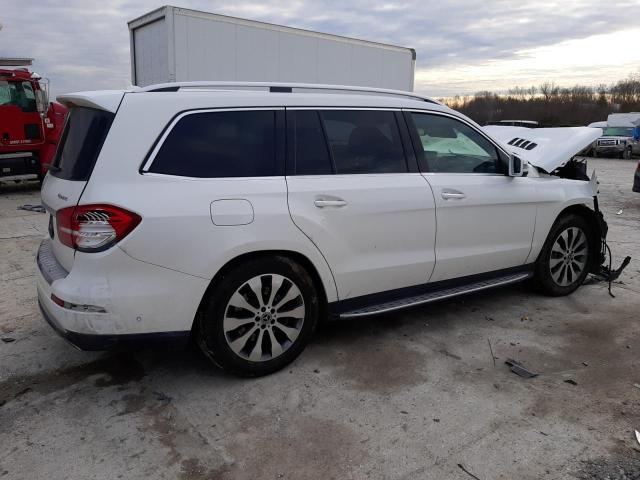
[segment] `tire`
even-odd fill
[[[567,214],[559,218],[553,226],[535,264],[533,283],[537,290],[549,296],[563,296],[572,293],[583,283],[588,273],[592,258],[596,250],[591,229],[584,217],[573,214]]]
[[[598,156],[599,156],[597,151],[594,148],[593,155],[592,153],[593,158],[598,158]]]
[[[266,375],[277,371],[289,364],[304,350],[314,331],[319,318],[320,306],[317,290],[309,273],[296,262],[284,256],[276,255],[246,262],[222,275],[217,286],[204,300],[200,310],[196,334],[199,346],[206,356],[225,371],[243,376],[253,377]]]
[[[627,147],[623,153],[622,159],[630,160],[632,157],[632,151],[630,147],[628,149]]]

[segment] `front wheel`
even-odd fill
[[[220,278],[220,283],[205,301],[199,317],[197,338],[202,351],[217,365],[227,371],[245,376],[260,376],[275,372],[289,364],[303,351],[315,328],[319,313],[319,301],[313,280],[305,269],[295,262],[284,256],[261,258],[242,264]]]
[[[552,228],[535,265],[534,285],[543,293],[553,296],[568,295],[577,289],[584,281],[589,271],[590,257],[595,248],[591,239],[589,226],[583,217],[575,215],[565,215],[559,219]]]

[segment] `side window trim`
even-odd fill
[[[447,113],[431,110],[407,109],[403,109],[403,114],[408,124],[414,150],[417,156],[424,154],[421,141],[420,141],[415,124],[411,115],[411,113],[416,113],[434,115],[451,118],[451,119],[459,121],[473,130],[487,140],[496,150],[496,154],[500,159],[504,154],[508,157],[510,153],[506,151],[503,147],[498,144],[490,137],[473,125],[461,118]],[[468,173],[468,175],[483,175],[502,176],[506,174],[504,172],[500,173]],[[423,168],[422,173],[438,174],[438,172],[429,172],[427,168]],[[421,163],[426,166],[426,162],[418,162],[419,166]]]
[[[166,139],[177,124],[181,119],[189,115],[207,113],[250,111],[271,111],[275,113],[275,131],[276,155],[281,154],[280,158],[276,158],[279,162],[280,170],[280,174],[284,176],[285,168],[284,162],[285,158],[282,134],[280,131],[284,125],[282,118],[278,122],[278,111],[284,112],[285,108],[278,106],[276,107],[249,107],[227,108],[202,108],[186,110],[179,112],[170,120],[156,139],[145,158],[143,160],[139,169],[140,175],[156,175],[186,178],[197,178],[203,180],[207,178],[181,176],[170,174],[151,172],[149,170]]]

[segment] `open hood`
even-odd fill
[[[550,173],[563,166],[576,155],[597,139],[602,136],[601,128],[578,127],[540,128],[534,129],[522,127],[500,126],[486,126],[482,129],[495,139],[502,143],[506,149],[522,159],[544,171]]]

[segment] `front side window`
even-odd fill
[[[180,176],[206,178],[272,176],[280,174],[275,152],[275,111],[255,111],[204,112],[189,114],[178,120],[165,139],[157,153],[149,169],[149,172]]]
[[[495,146],[477,131],[460,121],[446,116],[418,113],[412,113],[413,122],[419,138],[422,152],[417,152],[421,169],[428,172],[441,173],[504,173],[504,166]]]
[[[360,110],[321,110],[320,114],[337,174],[358,174],[407,172],[407,166],[398,127],[394,113],[390,111]]]
[[[25,81],[21,82],[11,81],[0,81],[0,106],[11,105],[20,107],[23,112],[36,112],[37,110],[35,95],[30,82]]]

